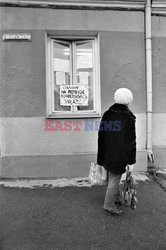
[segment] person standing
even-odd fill
[[[129,171],[132,171],[136,160],[136,141],[135,124],[136,118],[128,106],[130,105],[133,100],[133,94],[129,89],[125,88],[120,88],[115,91],[114,97],[114,103],[103,115],[100,125],[98,133],[98,143],[97,164],[103,166],[108,172],[108,183],[103,207],[106,212],[113,215],[119,215],[123,213],[123,210],[119,209],[120,201],[120,197],[119,186],[122,174],[125,173],[127,165],[129,167]]]

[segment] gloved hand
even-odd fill
[[[130,165],[128,164],[126,168],[126,171],[128,168],[129,172],[132,172],[134,167],[134,164]]]

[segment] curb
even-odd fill
[[[22,188],[28,188],[32,189],[37,188],[46,188],[65,187],[73,186],[76,187],[92,187],[97,185],[88,178],[90,177],[77,177],[79,178],[66,179],[68,178],[50,179],[35,179],[31,178],[17,179],[3,179],[5,178],[0,179],[0,187]],[[137,185],[137,181],[144,181],[149,180],[149,179],[146,174],[147,173],[140,172],[138,173],[133,173],[132,175],[135,180]],[[122,175],[121,184],[125,179],[125,175],[126,174]]]

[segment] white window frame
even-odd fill
[[[99,36],[95,37],[87,37],[79,36],[75,37],[65,36],[48,36],[46,33],[46,97],[47,105],[46,114],[47,118],[77,118],[96,117],[101,117],[101,100],[100,79],[100,62],[99,57],[100,59],[99,46]],[[54,111],[53,94],[53,72],[52,68],[53,62],[51,61],[53,52],[52,49],[53,48],[52,44],[54,40],[60,40],[65,41],[65,39],[68,40],[93,40],[94,44],[93,62],[94,68],[93,76],[94,100],[94,110],[76,111],[74,109],[71,111]]]

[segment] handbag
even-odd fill
[[[104,167],[97,164],[93,162],[92,162],[90,166],[89,178],[94,185],[106,185],[107,183],[107,172]]]

